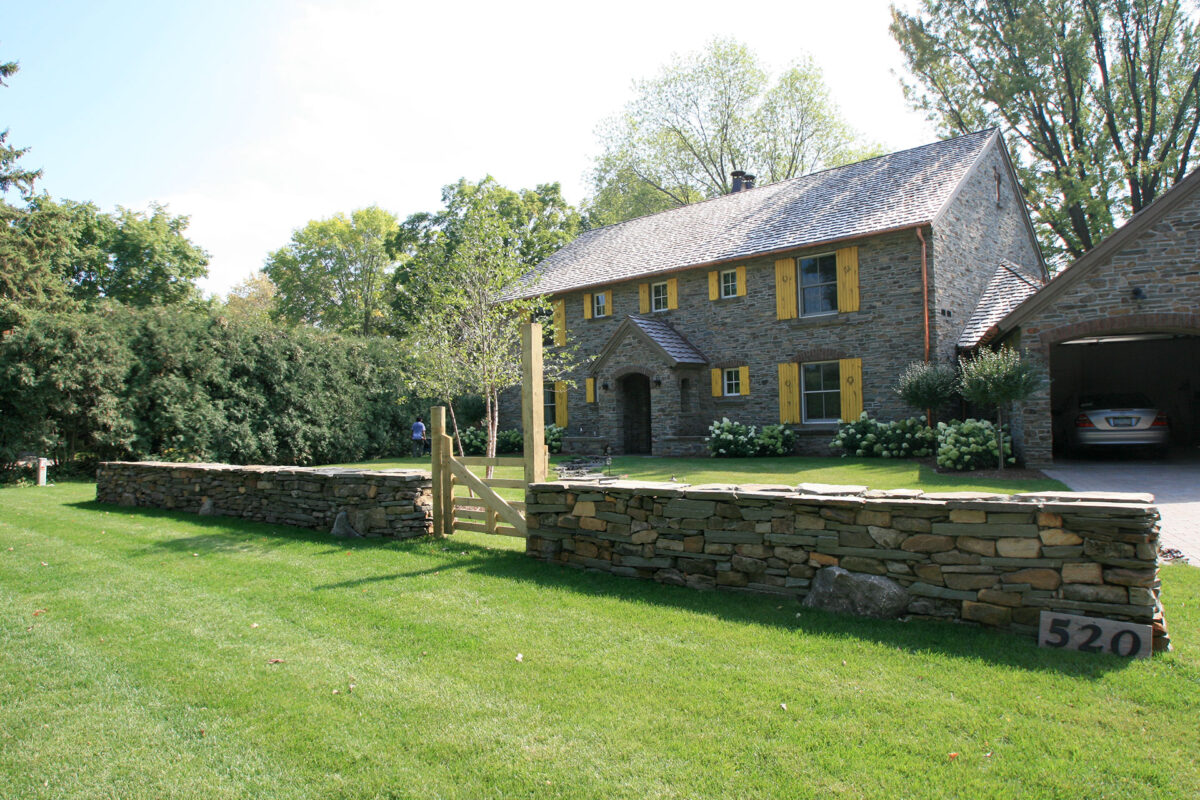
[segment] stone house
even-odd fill
[[[1044,378],[1040,389],[1013,418],[1014,445],[1028,466],[1049,466],[1055,449],[1061,450],[1075,421],[1080,395],[1099,392],[1139,392],[1151,400],[1167,416],[1174,445],[1192,447],[1200,444],[1200,172],[1191,173],[1009,313],[1002,315],[980,338],[982,342],[1006,341],[1022,348]]]
[[[912,361],[955,359],[969,325],[987,331],[991,318],[1012,308],[996,301],[1011,296],[1004,286],[1017,283],[1030,293],[1046,280],[1045,266],[1003,141],[997,130],[987,130],[760,187],[743,184],[729,195],[586,232],[538,266],[519,287],[520,296],[547,295],[552,301],[561,345],[577,345],[577,369],[547,392],[547,418],[568,429],[563,452],[672,455],[702,454],[707,425],[722,417],[757,426],[786,423],[798,431],[800,453],[825,454],[838,421],[866,412],[886,419],[911,415],[892,390],[899,372]],[[516,397],[504,403],[505,427],[520,416]]]

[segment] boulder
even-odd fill
[[[803,602],[805,606],[839,612],[882,618],[896,618],[905,611],[909,602],[908,593],[899,583],[883,576],[853,573],[839,567],[826,567],[819,570],[812,582],[810,591]]]
[[[361,537],[361,534],[351,526],[348,515],[345,511],[339,511],[336,517],[332,528],[330,532],[333,537],[340,538],[354,538]]]

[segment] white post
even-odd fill
[[[39,457],[37,461],[37,486],[47,486],[47,466],[49,461],[48,459]]]

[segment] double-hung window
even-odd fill
[[[738,290],[738,274],[737,270],[728,270],[720,272],[720,297],[723,299],[737,297],[739,293]]]
[[[801,365],[801,390],[803,409],[803,421],[807,423],[836,422],[840,419],[841,413],[840,369],[838,361],[805,363]]]
[[[741,373],[740,367],[723,369],[723,392],[724,396],[738,396],[742,394]]]
[[[800,316],[807,316],[836,313],[838,309],[836,255],[832,253],[824,255],[799,259],[799,284]]]
[[[556,417],[556,384],[552,381],[546,381],[543,386],[544,420],[548,422],[554,421]]]
[[[592,297],[593,308],[592,310],[594,318],[604,317],[608,316],[607,298],[608,292],[596,292]]]
[[[650,307],[652,312],[665,311],[669,309],[669,292],[667,282],[653,283],[650,288],[651,292],[651,303]]]

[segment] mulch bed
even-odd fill
[[[940,474],[968,475],[979,478],[1005,480],[1021,481],[1043,479],[1050,479],[1043,471],[1036,469],[1010,467],[1003,470],[996,469],[962,470],[949,469],[938,466],[935,459],[931,458],[915,459],[923,466],[928,467]]]

